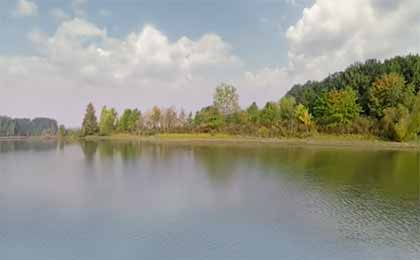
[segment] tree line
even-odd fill
[[[0,116],[0,136],[31,136],[52,135],[56,135],[59,129],[56,120],[47,118],[36,118],[32,120],[30,119],[12,118],[4,116]]]
[[[239,96],[235,87],[227,84],[222,84],[215,89],[212,104],[194,113],[187,113],[183,110],[177,111],[174,107],[162,108],[156,106],[144,113],[137,109],[126,109],[120,116],[114,108],[103,107],[97,120],[94,106],[89,103],[80,132],[80,136],[97,135],[110,135],[116,133],[125,133],[143,135],[151,135],[159,133],[225,133],[235,135],[266,137],[304,137],[319,133],[368,135],[395,141],[404,141],[415,139],[420,131],[420,98],[417,94],[420,89],[420,57],[416,55],[403,56],[383,61],[369,60],[364,63],[353,64],[345,70],[331,75],[321,81],[309,81],[302,85],[295,85],[281,100],[268,102],[261,108],[255,102],[243,109],[239,105]]]

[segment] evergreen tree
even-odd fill
[[[97,122],[97,118],[95,114],[95,109],[92,103],[89,103],[87,107],[85,115],[82,123],[81,134],[83,136],[95,135],[98,134],[99,130],[98,124]]]

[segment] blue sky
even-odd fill
[[[184,36],[195,39],[206,33],[216,33],[233,46],[235,46],[234,53],[241,57],[250,69],[271,65],[287,65],[287,42],[285,36],[285,30],[299,19],[302,12],[303,4],[293,4],[283,0],[229,0],[223,1],[195,0],[161,0],[157,1],[135,0],[88,0],[83,6],[87,18],[94,23],[107,28],[109,35],[116,37],[123,37],[129,33],[140,29],[145,24],[153,24],[168,36],[172,41]],[[7,0],[0,3],[1,17],[2,24],[7,24],[1,36],[0,52],[4,54],[30,54],[34,51],[26,36],[32,29],[37,28],[51,34],[57,29],[58,22],[49,14],[51,9],[58,8],[70,16],[74,13],[71,0],[43,0],[33,1],[38,5],[39,15],[23,18],[17,18],[10,14],[16,5],[17,0]]]
[[[0,114],[16,117],[28,117],[45,116],[52,117],[69,126],[79,125],[87,102],[93,102],[98,110],[104,105],[115,107],[119,112],[128,107],[141,109],[145,113],[154,105],[193,111],[211,103],[214,87],[223,82],[233,84],[238,90],[243,108],[255,100],[261,106],[268,101],[277,101],[296,83],[321,79],[329,74],[343,69],[350,64],[372,58],[383,59],[397,55],[420,52],[420,6],[417,0],[348,0],[344,1],[330,0],[153,0],[2,0],[0,7]]]

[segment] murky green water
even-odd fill
[[[315,148],[241,147],[193,145],[163,145],[126,142],[112,143],[108,142],[65,145],[52,142],[0,142],[0,258],[9,260],[22,259],[40,260],[183,259],[199,260],[210,259],[224,260],[295,259],[420,259],[420,152],[368,151]]]

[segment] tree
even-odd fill
[[[260,124],[261,124],[267,127],[272,126],[276,124],[278,120],[278,107],[276,103],[272,102],[267,102],[263,109],[261,111],[259,118]]]
[[[344,128],[348,127],[353,120],[358,117],[361,111],[361,106],[357,103],[358,99],[356,92],[350,88],[346,88],[342,90],[332,90],[319,97],[315,110],[317,112],[319,124],[320,123],[328,128]]]
[[[259,118],[260,112],[258,107],[256,103],[254,102],[247,108],[246,112],[248,113],[248,117],[251,123],[252,122],[253,124],[257,124],[259,120]]]
[[[410,109],[414,99],[414,87],[410,84],[406,85],[404,78],[400,75],[396,73],[391,73],[382,76],[375,81],[369,93],[369,105],[371,113],[376,117],[381,118],[384,114],[384,110],[388,108],[397,107],[400,103]]]
[[[176,108],[171,107],[167,109],[166,108],[161,118],[161,125],[164,130],[164,131],[168,131],[174,128],[176,125],[178,119],[177,117],[177,113],[175,109]]]
[[[130,129],[129,129],[131,117],[132,111],[131,109],[125,109],[119,120],[118,125],[118,130],[121,132],[129,132]]]
[[[283,97],[279,102],[279,115],[281,120],[287,123],[287,124],[289,131],[292,131],[293,127],[296,117],[295,115],[296,111],[296,101],[294,97]]]
[[[295,114],[296,118],[298,121],[300,123],[304,125],[306,129],[306,131],[309,131],[312,127],[313,125],[312,116],[309,112],[309,111],[304,105],[300,104],[296,107]]]
[[[117,114],[114,108],[108,109],[105,105],[102,109],[100,117],[99,128],[100,135],[106,136],[112,134],[116,127],[117,115]]]
[[[383,129],[385,136],[392,140],[401,142],[406,140],[409,135],[408,129],[409,121],[409,113],[408,109],[404,106],[400,104],[396,107],[391,107],[387,108],[383,111],[384,115],[382,119]]]
[[[223,126],[224,122],[224,118],[222,114],[216,107],[212,106],[209,106],[204,108],[197,112],[195,117],[194,120],[194,125],[207,131],[208,130],[218,130]]]
[[[235,87],[230,85],[224,84],[222,84],[216,88],[215,93],[213,97],[213,106],[218,109],[218,111],[222,113],[225,116],[230,115],[240,110],[239,103],[239,96]]]
[[[156,106],[155,105],[152,109],[150,116],[150,120],[153,128],[158,129],[156,128],[160,128],[161,114],[162,114],[160,108]]]
[[[130,133],[135,133],[139,130],[138,125],[139,127],[139,122],[141,118],[141,112],[137,109],[133,109],[132,111],[131,109],[131,114],[129,115],[127,127],[127,131]]]
[[[64,125],[60,125],[59,128],[58,134],[61,138],[66,136],[66,130]]]
[[[81,134],[83,136],[95,135],[98,134],[99,130],[98,124],[97,122],[97,118],[95,114],[95,109],[92,103],[89,103],[87,107],[85,115],[82,123]]]

